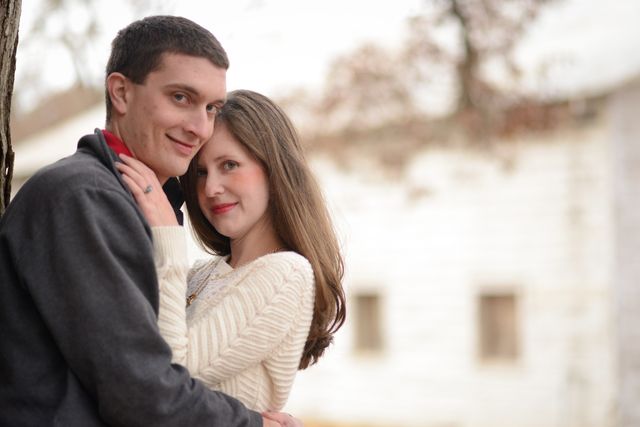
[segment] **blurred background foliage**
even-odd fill
[[[408,144],[442,141],[444,135],[463,131],[472,136],[470,143],[482,149],[496,137],[505,137],[521,131],[544,130],[551,128],[567,117],[567,105],[561,100],[542,99],[519,89],[517,84],[521,71],[513,56],[520,39],[543,9],[562,0],[426,0],[419,12],[406,21],[406,37],[396,50],[369,42],[334,59],[319,92],[305,88],[294,88],[277,96],[302,129],[311,148],[324,151],[359,146],[365,139],[369,145],[372,133],[382,136],[390,132],[401,137]],[[22,64],[16,77],[13,112],[14,134],[18,141],[38,127],[46,126],[103,98],[103,58],[95,58],[96,44],[112,36],[96,0],[43,0],[28,26],[22,28],[19,54]],[[153,0],[135,0],[126,3],[121,12],[133,18],[147,14],[172,13],[176,3]],[[65,82],[50,82],[50,73],[42,69],[38,51],[54,53],[69,69]],[[256,7],[259,2],[247,1],[246,8]]]

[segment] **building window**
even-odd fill
[[[484,293],[479,296],[478,318],[479,338],[479,356],[482,361],[491,362],[511,362],[516,361],[519,355],[519,342],[518,307],[516,295],[512,292],[503,292],[501,293]]]
[[[379,295],[375,293],[361,293],[354,296],[354,313],[355,317],[354,340],[355,350],[360,352],[380,352],[383,346],[382,337],[381,304],[381,300]]]

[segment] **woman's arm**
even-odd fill
[[[186,286],[184,281],[186,271],[179,255],[184,252],[184,233],[180,239],[179,227],[153,227],[154,242],[160,285],[159,327],[162,334],[173,350],[173,362],[186,366],[193,375],[205,381],[210,387],[233,393],[238,389],[238,376],[249,375],[254,386],[264,388],[250,392],[259,395],[274,392],[268,398],[272,409],[280,409],[284,404],[289,394],[307,336],[313,310],[314,292],[313,273],[307,260],[294,253],[280,253],[261,258],[234,275],[238,280],[224,289],[210,301],[200,300],[199,304],[206,304],[203,312],[198,314],[187,325],[185,305]]]
[[[184,228],[180,226],[161,226],[152,228],[154,251],[154,258],[158,279],[160,293],[159,301],[158,325],[162,336],[172,348],[172,362],[186,366],[186,359],[187,337],[185,333],[186,327],[186,299],[187,277],[189,271],[186,247],[186,238]]]

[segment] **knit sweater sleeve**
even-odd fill
[[[160,294],[159,299],[158,325],[161,334],[172,350],[172,362],[185,365],[184,360],[185,335],[181,332],[186,324],[186,300],[187,278],[189,270],[186,247],[186,239],[183,226],[160,226],[152,228],[154,251],[154,259],[158,278]]]
[[[186,366],[194,376],[203,380],[209,387],[227,392],[255,410],[281,409],[285,404],[293,382],[308,333],[313,311],[314,295],[314,281],[311,266],[305,258],[292,252],[272,254],[259,259],[233,273],[235,279],[211,299],[198,301],[202,306],[187,320],[185,305],[186,284],[177,282],[187,275],[184,268],[174,265],[181,245],[176,236],[170,237],[172,230],[158,228],[153,230],[157,264],[161,278],[159,323],[161,332],[172,348],[174,362]]]

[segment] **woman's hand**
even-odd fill
[[[121,172],[123,179],[128,186],[136,201],[148,222],[152,226],[164,226],[179,225],[176,218],[173,208],[169,202],[154,172],[139,160],[120,153],[120,158],[123,163],[116,162],[117,169]]]

